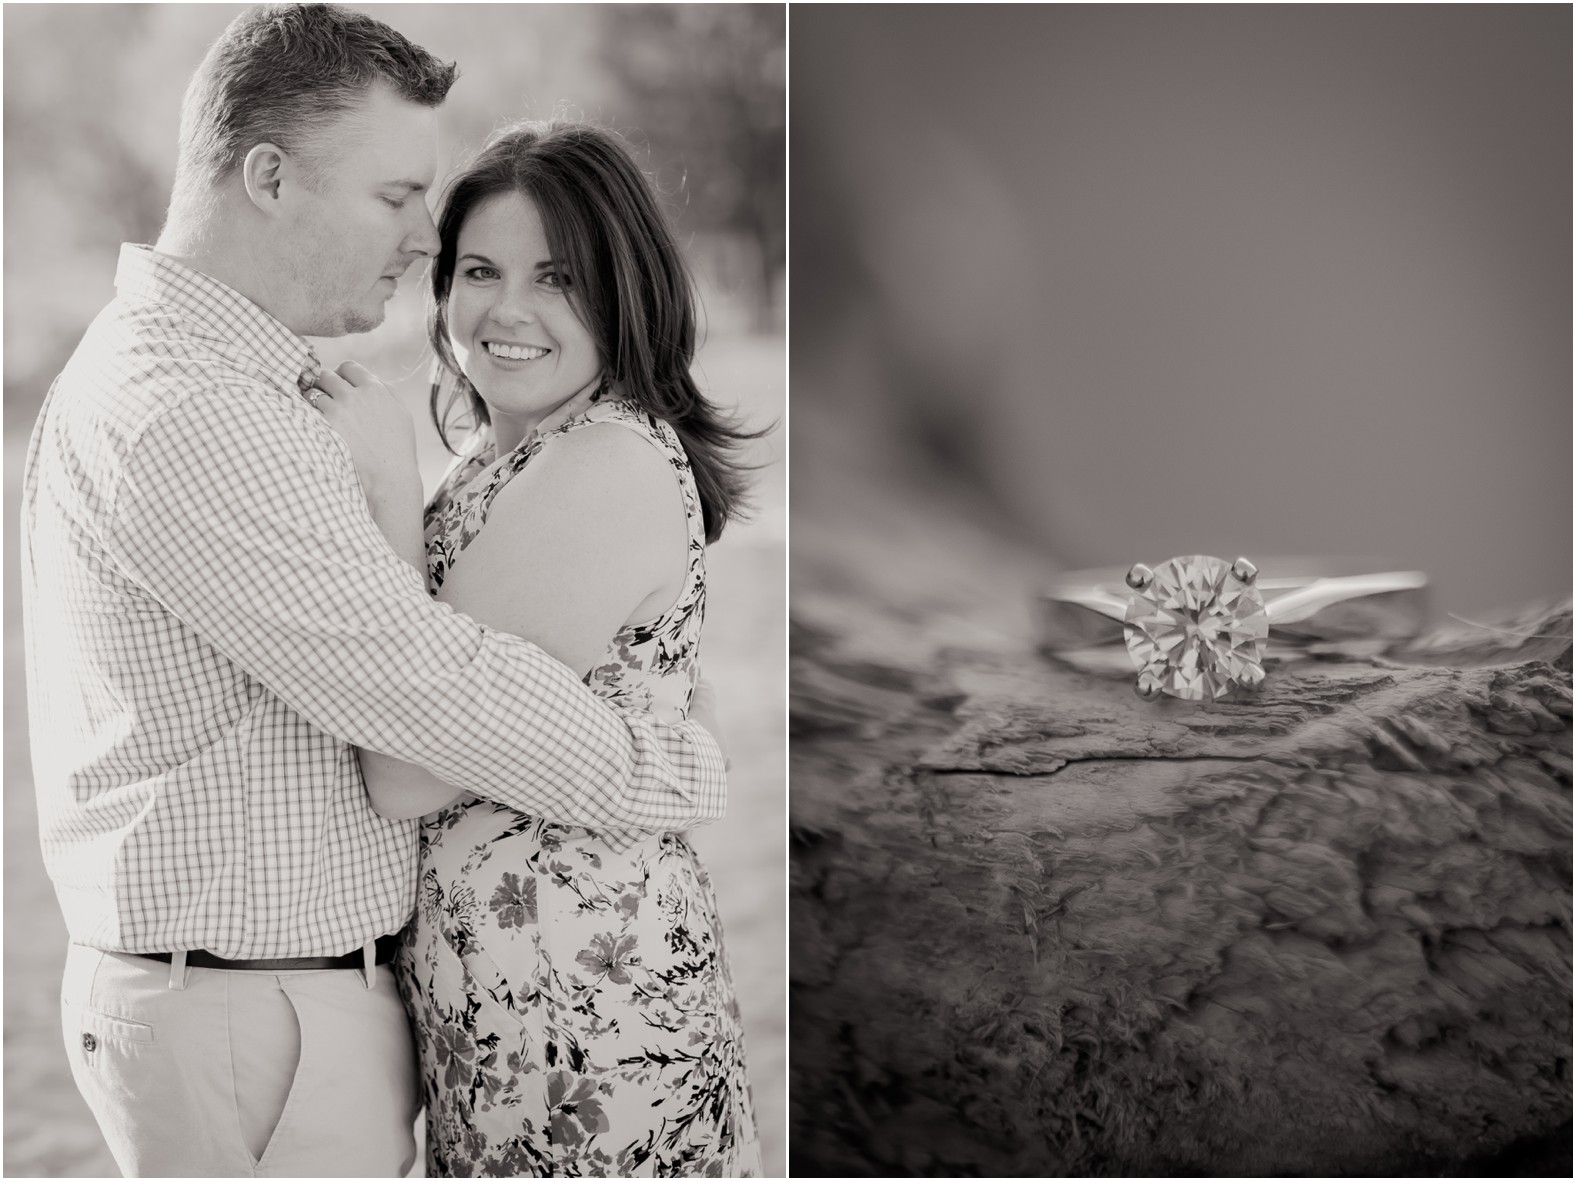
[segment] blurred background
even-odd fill
[[[58,987],[67,936],[39,855],[31,781],[22,661],[15,524],[26,440],[45,392],[92,317],[111,298],[118,243],[155,240],[173,175],[180,98],[191,71],[241,5],[7,5],[4,11],[4,468],[5,474],[4,1173],[19,1176],[114,1176],[115,1166],[69,1076],[59,1032]],[[441,115],[440,177],[474,153],[501,122],[562,113],[623,132],[662,191],[701,289],[707,330],[697,366],[702,389],[758,427],[782,421],[785,411],[785,9],[744,5],[358,5],[462,70]],[[703,664],[720,691],[719,710],[733,761],[730,815],[694,840],[717,885],[741,1004],[767,1175],[784,1174],[785,1041],[785,432],[779,429],[756,444],[755,514],[712,548]],[[421,280],[404,281],[381,328],[364,336],[315,343],[326,365],[355,358],[395,385],[419,424],[423,468],[431,486],[447,459],[427,418]]]
[[[793,590],[796,617],[811,582],[863,582],[880,594],[877,549],[908,523],[922,535],[917,496],[877,508],[876,469],[970,508],[987,527],[1067,568],[1194,554],[1369,554],[1432,574],[1436,610],[1468,616],[1571,593],[1571,9],[1562,5],[1284,5],[806,6],[793,10]]]

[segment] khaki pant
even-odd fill
[[[378,967],[370,990],[360,969],[283,973],[184,969],[148,959],[73,946],[68,955],[62,993],[63,1033],[74,1079],[92,1111],[122,1172],[129,1176],[406,1176],[415,1160],[413,1126],[421,1101],[410,1029],[389,967]]]

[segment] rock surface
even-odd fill
[[[937,501],[913,545],[891,528],[879,561],[848,563],[838,527],[796,516],[791,671],[791,1172],[802,1175],[1460,1175],[1477,1158],[1556,1129],[1570,1118],[1571,611],[1561,605],[1501,625],[1509,635],[1467,627],[1381,658],[1273,663],[1260,700],[1244,704],[1143,703],[1128,686],[1062,668],[1036,655],[1025,625],[1034,563],[979,523]]]

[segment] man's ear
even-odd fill
[[[272,215],[280,210],[281,185],[289,178],[294,165],[283,149],[270,142],[256,144],[247,154],[242,166],[242,178],[248,197],[262,212]]]

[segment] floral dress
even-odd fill
[[[745,1067],[742,1030],[711,880],[681,832],[604,832],[555,824],[490,801],[468,797],[422,824],[417,915],[396,966],[420,1047],[427,1115],[427,1172],[433,1176],[759,1176],[759,1150]],[[480,528],[499,489],[557,436],[595,422],[614,422],[639,432],[668,457],[682,492],[689,528],[689,559],[683,589],[672,607],[651,622],[619,631],[586,682],[599,695],[653,709],[687,709],[694,686],[705,590],[703,517],[687,457],[671,427],[619,400],[602,404],[496,459],[486,445],[457,461],[427,511],[428,589],[434,590]]]

